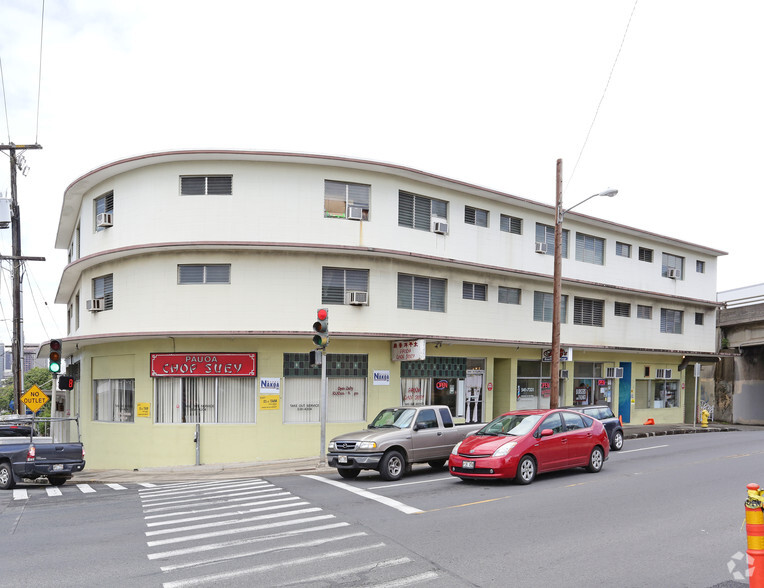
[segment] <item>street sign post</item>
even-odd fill
[[[32,411],[36,412],[46,404],[50,399],[40,388],[35,385],[33,385],[26,393],[22,395],[20,400]]]

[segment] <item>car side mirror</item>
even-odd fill
[[[414,424],[413,426],[413,430],[416,431],[420,430],[422,428],[420,424]]]
[[[555,432],[551,429],[543,429],[540,434],[541,437],[552,436],[554,433]]]

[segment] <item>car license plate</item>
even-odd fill
[[[345,455],[342,455],[338,456],[338,463],[341,463],[346,464],[348,460],[347,456]]]
[[[465,469],[474,469],[475,465],[475,461],[463,461],[462,464],[462,468]]]
[[[54,471],[62,471],[63,469],[63,464],[53,464],[51,470]]]

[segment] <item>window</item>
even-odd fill
[[[447,202],[413,194],[399,190],[399,200],[398,223],[401,226],[427,231],[431,231],[431,221],[433,217],[437,217],[447,221]]]
[[[156,410],[156,423],[255,423],[257,394],[257,377],[161,377],[155,378]]]
[[[624,317],[630,317],[631,307],[631,303],[619,302],[615,301],[615,316]]]
[[[590,425],[585,424],[584,419],[581,415],[577,414],[571,413],[566,412],[564,415],[565,431],[575,431],[573,430],[588,428],[586,427]]]
[[[484,284],[479,284],[467,282],[463,282],[463,299],[483,301],[487,300],[486,295],[487,286]]]
[[[469,206],[465,206],[465,223],[477,226],[484,227],[488,227],[488,211]]]
[[[522,219],[517,217],[508,216],[501,213],[500,218],[500,230],[502,231],[520,235],[522,234]]]
[[[103,310],[111,310],[113,307],[113,274],[107,275],[92,279],[93,293],[93,298],[96,299],[103,298]]]
[[[94,214],[95,229],[97,232],[109,228],[104,226],[98,226],[98,215],[103,214],[114,214],[114,199],[113,190],[95,199],[94,204],[95,216]],[[78,248],[78,254],[79,252],[79,246]]]
[[[616,255],[625,257],[630,258],[631,256],[631,246],[632,245],[620,242],[616,242]]]
[[[521,288],[505,287],[499,286],[498,291],[498,302],[508,304],[521,304]]]
[[[696,260],[696,272],[699,273],[705,273],[705,262],[700,260]]]
[[[196,264],[178,264],[178,284],[230,284],[230,272],[231,268],[230,264],[214,264],[210,265]]]
[[[605,241],[601,238],[581,233],[576,233],[576,260],[599,265],[604,265],[604,249]]]
[[[397,299],[397,308],[439,312],[445,312],[446,280],[403,274],[398,274]]]
[[[334,218],[351,218],[355,220],[368,220],[370,207],[370,186],[368,185],[325,180],[324,201],[324,216]]]
[[[94,379],[93,384],[93,420],[109,422],[134,422],[134,379]]]
[[[181,195],[232,195],[232,175],[217,175],[213,176],[180,176],[181,188]]]
[[[662,264],[661,275],[664,277],[673,277],[677,279],[683,279],[684,271],[684,258],[673,254],[663,253],[662,256]]]
[[[635,387],[634,404],[635,408],[646,408],[653,409],[678,407],[680,398],[679,389],[679,382],[674,380],[646,380],[636,380]]]
[[[546,255],[554,255],[554,233],[555,227],[553,226],[536,223],[536,242],[541,243],[545,243],[547,246]],[[562,233],[562,258],[568,258],[568,237],[569,231],[563,228]]]
[[[420,429],[426,429],[430,428],[437,429],[438,427],[438,423],[435,411],[434,409],[425,409],[420,411],[416,418],[415,425],[417,427]]]
[[[645,261],[643,262],[653,263],[653,251],[654,250],[642,247],[639,247],[638,256],[639,261]]]
[[[696,312],[695,315],[695,325],[699,325],[702,326],[704,323],[704,313],[700,312]]]
[[[660,332],[665,333],[678,334],[682,334],[682,329],[683,311],[662,308],[661,311]]]
[[[603,326],[603,313],[604,301],[600,300],[574,297],[574,324],[601,327]]]
[[[368,292],[368,283],[369,271],[364,269],[349,269],[324,267],[322,270],[322,304],[347,304],[347,292],[352,291],[361,291]]]
[[[652,307],[644,305],[637,305],[637,318],[652,320]]]
[[[533,321],[552,322],[553,318],[553,294],[535,291],[534,297]],[[560,308],[560,323],[567,323],[567,307],[568,295],[561,295]]]

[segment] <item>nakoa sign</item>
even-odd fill
[[[244,354],[228,353],[151,353],[150,358],[150,369],[152,377],[174,377],[185,376],[189,377],[238,376],[242,377],[256,376],[257,360],[257,353]]]

